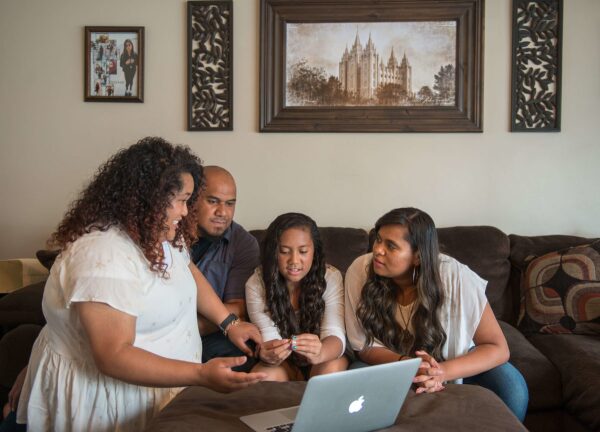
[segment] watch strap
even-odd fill
[[[220,330],[222,331],[225,336],[227,333],[227,327],[232,323],[237,320],[239,320],[239,318],[236,314],[232,313],[230,313],[219,325]]]

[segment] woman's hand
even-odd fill
[[[244,364],[247,358],[243,357],[214,358],[201,365],[201,385],[208,387],[218,392],[227,393],[242,389],[256,383],[264,380],[267,376],[265,373],[257,372],[246,373],[233,371],[232,368]]]
[[[249,357],[253,357],[255,355],[246,343],[248,340],[252,340],[259,346],[262,342],[262,338],[259,329],[253,324],[241,321],[237,324],[231,325],[227,328],[227,336],[231,342]]]
[[[270,366],[277,366],[279,365],[290,356],[291,352],[290,345],[290,339],[281,339],[279,340],[272,340],[262,343],[259,347],[259,357],[262,362]]]
[[[442,366],[431,356],[426,351],[416,351],[415,353],[422,361],[416,376],[413,381],[418,387],[416,391],[417,394],[424,393],[431,393],[443,390],[446,387],[442,384],[445,380],[445,373]]]
[[[322,352],[322,343],[318,335],[310,334],[309,333],[292,336],[291,343],[291,349],[295,352],[305,357],[309,364],[318,364],[322,362],[321,354]]]

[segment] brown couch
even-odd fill
[[[600,336],[523,334],[516,327],[520,304],[520,280],[527,266],[527,257],[540,255],[566,247],[589,243],[592,239],[557,235],[533,237],[507,235],[494,227],[484,226],[442,228],[438,230],[442,251],[463,262],[488,281],[487,296],[507,338],[511,352],[510,360],[523,374],[528,384],[530,395],[529,407],[525,424],[532,431],[585,431],[600,430],[600,393],[595,386],[600,382]],[[0,401],[4,400],[11,383],[29,351],[36,328],[22,324],[44,324],[40,306],[43,285],[25,287],[0,299],[0,324],[5,334],[0,341]],[[369,236],[364,230],[349,228],[321,228],[328,261],[344,272],[355,258],[369,250]],[[251,232],[260,240],[264,234],[263,229]],[[40,256],[47,262],[47,256]]]

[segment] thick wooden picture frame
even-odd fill
[[[188,1],[187,6],[188,46],[188,131],[233,131],[233,4],[231,0],[219,0],[217,1]]]
[[[260,61],[260,102],[259,131],[265,132],[482,132],[483,96],[484,8],[484,0],[385,0],[377,1],[355,0],[261,0]],[[434,22],[456,22],[455,97],[452,106],[391,106],[387,105],[365,106],[286,106],[287,76],[286,55],[286,27],[300,23],[379,23]]]
[[[86,26],[84,41],[84,102],[143,102],[144,92],[144,27],[122,26]]]

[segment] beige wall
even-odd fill
[[[380,214],[394,207],[412,205],[429,211],[439,226],[491,224],[506,232],[528,235],[558,233],[600,236],[599,165],[600,159],[599,129],[600,69],[600,2],[596,0],[565,1],[562,118],[562,133],[517,134],[509,132],[511,37],[511,0],[486,1],[485,56],[484,134],[258,134],[258,64],[259,0],[235,0],[234,17],[234,107],[235,131],[206,133],[185,131],[186,10],[184,1],[146,0],[106,1],[70,0],[0,0],[0,234],[0,258],[33,256],[59,221],[66,207],[100,163],[119,148],[147,135],[160,135],[174,142],[189,144],[207,163],[226,165],[237,177],[239,188],[238,221],[248,228],[265,227],[278,213],[293,210],[309,213],[321,225],[369,227]],[[140,25],[146,28],[146,60],[145,103],[83,103],[83,27],[87,25]]]

